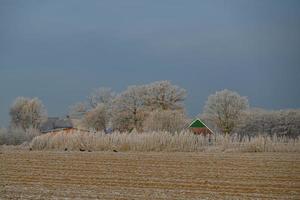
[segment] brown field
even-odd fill
[[[13,150],[1,150],[0,155],[0,199],[300,199],[300,153],[295,153],[174,153],[161,153],[79,152],[37,151]]]

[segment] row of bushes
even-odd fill
[[[174,151],[183,152],[221,151],[255,152],[300,152],[300,138],[293,139],[273,136],[274,137],[266,136],[246,137],[215,135],[210,137],[206,137],[201,135],[195,135],[189,132],[184,132],[173,134],[165,132],[147,132],[139,133],[135,132],[129,133],[121,133],[115,132],[111,134],[107,134],[100,132],[89,133],[77,131],[70,133],[72,134],[63,132],[51,133],[35,137],[29,146],[34,150],[77,150],[81,149],[93,151],[110,151],[114,150],[119,151],[139,151],[143,152],[152,151],[165,151],[170,152]]]
[[[276,134],[277,135],[290,137],[295,138],[300,136],[300,109],[288,109],[284,110],[270,111],[262,109],[251,109],[244,112],[241,116],[234,131],[241,135],[248,136],[255,136],[261,134],[267,135],[271,136]]]

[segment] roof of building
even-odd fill
[[[198,118],[197,118],[191,122],[188,127],[191,128],[205,128],[210,129],[208,130],[212,133],[214,132],[202,121]]]
[[[61,119],[57,117],[49,117],[48,120],[41,124],[40,131],[43,133],[48,132],[59,129],[69,128],[73,128],[73,125],[70,119],[69,118]]]
[[[193,120],[189,126],[191,128],[201,128],[206,127],[204,123],[199,119],[195,119],[194,122]]]

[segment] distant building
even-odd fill
[[[73,129],[73,125],[71,119],[68,117],[64,118],[66,119],[61,119],[57,117],[50,117],[43,123],[42,124],[40,128],[41,133],[46,133],[55,131],[66,130],[71,130]]]
[[[194,120],[189,124],[188,129],[194,133],[194,134],[198,134],[209,135],[213,134],[213,132],[209,127],[205,125],[205,123],[201,121],[201,120],[197,118],[197,119]]]

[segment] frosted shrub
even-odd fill
[[[7,143],[6,142],[7,133],[7,129],[3,128],[0,128],[0,145]]]
[[[30,128],[25,131],[23,129],[19,128],[13,128],[11,129],[1,129],[0,132],[0,146],[1,144],[14,145],[18,145],[23,143],[24,142],[30,142],[32,139],[33,138],[39,135],[40,135],[40,133],[37,129],[31,128]]]

